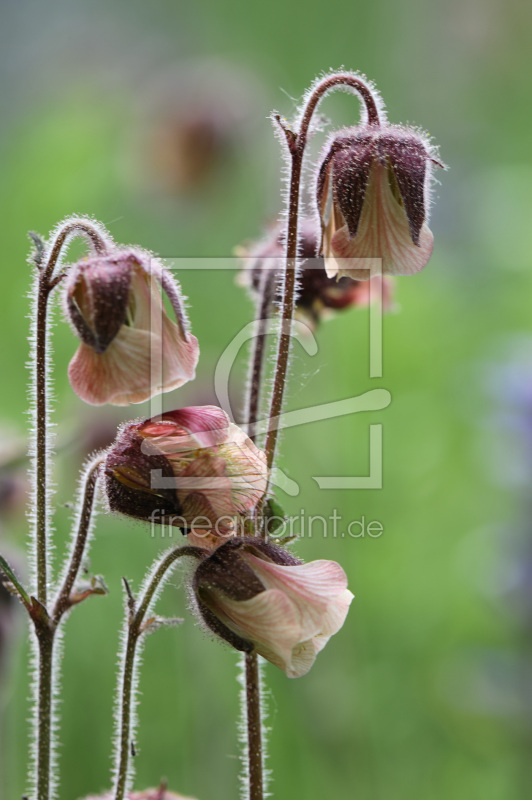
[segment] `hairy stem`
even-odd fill
[[[247,772],[249,800],[262,800],[264,791],[263,770],[263,755],[261,705],[261,679],[257,654],[244,654],[245,696],[245,705],[242,711],[245,722],[247,742]],[[264,266],[261,275],[256,313],[256,327],[251,358],[246,420],[250,437],[255,441],[256,435],[256,424],[260,408],[262,375],[266,351],[266,336],[276,283],[274,271]],[[257,517],[255,523],[257,536],[262,534],[263,528]]]
[[[249,385],[245,423],[247,424],[248,433],[251,439],[256,440],[256,424],[260,410],[262,376],[266,351],[266,336],[272,304],[274,298],[275,272],[267,267],[263,267],[260,282],[255,324],[256,325],[250,366]]]
[[[53,614],[54,623],[58,624],[62,616],[71,606],[71,593],[78,575],[86,549],[87,542],[91,528],[93,511],[99,474],[99,469],[104,459],[104,456],[96,456],[89,465],[85,474],[77,530],[63,582],[54,605]]]
[[[292,327],[296,297],[297,258],[298,252],[298,225],[303,158],[313,114],[324,95],[335,88],[351,88],[359,94],[366,105],[368,124],[379,125],[379,115],[377,105],[370,88],[358,77],[347,73],[339,73],[325,78],[315,85],[303,110],[298,133],[294,133],[283,127],[291,159],[291,164],[285,270],[282,286],[282,306],[278,347],[265,450],[270,475],[275,459],[279,428],[279,420],[282,409],[288,370]],[[248,762],[249,800],[264,800],[264,772],[262,739],[260,674],[257,655],[253,653],[245,656],[246,714]],[[259,328],[253,355],[247,423],[251,426],[256,422],[259,406],[261,377],[264,353],[264,331]],[[266,284],[261,281],[262,291],[262,303],[271,303],[264,288]],[[260,523],[261,507],[257,512],[257,524],[259,535],[263,529]],[[259,324],[267,315],[259,305]]]
[[[80,219],[72,219],[60,227],[50,246],[46,261],[38,275],[37,284],[37,298],[35,332],[35,346],[33,357],[35,380],[35,451],[34,461],[35,479],[35,560],[37,585],[36,592],[37,600],[46,607],[48,591],[48,461],[47,431],[49,424],[47,402],[48,374],[48,316],[50,296],[57,285],[59,276],[53,277],[63,246],[75,236],[84,236],[94,251],[100,253],[105,251],[107,241],[97,227],[88,221]]]
[[[127,584],[129,613],[127,628],[127,637],[123,654],[123,663],[120,674],[121,680],[119,703],[118,738],[116,758],[114,799],[122,800],[129,788],[128,783],[131,777],[129,764],[132,747],[131,735],[133,726],[134,696],[136,680],[136,662],[139,640],[144,632],[143,622],[153,600],[169,575],[169,571],[178,559],[184,556],[202,557],[206,553],[200,547],[184,546],[169,551],[148,577],[142,598],[137,607]]]
[[[290,183],[288,209],[288,225],[286,243],[286,257],[283,292],[281,323],[268,425],[268,431],[265,450],[269,469],[273,467],[279,430],[279,420],[283,404],[289,360],[292,324],[296,295],[296,277],[298,246],[298,226],[301,180],[304,152],[308,140],[310,124],[314,113],[320,101],[327,93],[336,88],[345,88],[352,89],[359,94],[366,106],[368,125],[378,125],[380,121],[377,104],[370,88],[358,77],[349,73],[338,73],[326,77],[315,85],[307,101],[302,114],[298,134],[292,133],[283,128],[286,134],[291,161]]]
[[[246,722],[248,753],[248,766],[249,800],[263,800],[264,793],[263,760],[262,726],[261,715],[261,684],[258,657],[256,653],[245,654],[246,711]]]
[[[71,219],[64,223],[57,231],[49,247],[42,265],[38,269],[36,281],[36,318],[34,324],[35,339],[31,357],[33,366],[34,382],[35,429],[33,446],[32,475],[35,508],[32,539],[36,584],[36,597],[47,619],[49,568],[48,539],[49,513],[48,470],[49,451],[48,440],[49,417],[48,408],[48,315],[51,295],[62,277],[53,275],[63,248],[75,236],[85,236],[94,252],[103,252],[107,245],[107,241],[97,226],[85,219]],[[53,655],[55,636],[55,625],[38,623],[34,618],[38,648],[38,675],[32,678],[37,681],[37,705],[34,736],[37,743],[36,770],[34,792],[38,800],[49,800],[51,793],[51,774],[53,743]]]
[[[37,302],[37,334],[35,352],[36,390],[36,451],[35,462],[36,518],[36,560],[37,598],[44,606],[47,602],[48,559],[47,554],[47,524],[48,520],[47,497],[47,391],[47,325],[48,305],[50,290],[49,282],[45,275],[41,274],[39,284]]]
[[[37,800],[46,800],[50,797],[52,770],[51,771],[53,720],[53,664],[54,632],[52,628],[43,628],[37,633],[39,674],[38,679],[38,705],[37,712],[39,721],[37,735],[37,761],[36,794]]]

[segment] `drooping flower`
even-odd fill
[[[288,677],[300,677],[310,670],[318,654],[344,623],[353,596],[347,587],[347,577],[337,562],[323,560],[303,563],[281,547],[253,537],[230,539],[212,552],[196,569],[193,580],[193,588],[198,610],[204,622],[211,630],[238,650],[257,653],[284,671]]]
[[[433,163],[442,166],[436,159],[434,150],[427,140],[414,130],[400,126],[367,124],[341,132],[330,141],[318,174],[317,201],[322,229],[321,251],[324,255],[327,273],[331,277],[345,276],[365,281],[373,274],[407,275],[417,273],[427,264],[433,250],[433,236],[427,225],[430,202],[431,173]]]
[[[66,283],[64,298],[65,313],[81,343],[70,363],[68,372],[72,388],[87,403],[97,405],[108,403],[119,405],[142,402],[161,392],[168,392],[193,379],[199,355],[198,340],[188,332],[178,287],[168,271],[140,250],[114,250],[107,254],[82,260],[73,266]],[[176,322],[170,318],[164,306],[161,289],[166,292],[176,315]]]
[[[221,537],[233,535],[240,525],[240,520],[250,514],[265,493],[267,485],[267,471],[265,455],[221,409],[213,406],[198,406],[164,413],[161,417],[124,425],[110,449],[105,462],[106,490],[111,510],[154,523],[175,526],[190,534],[192,542],[208,547],[219,543]]]
[[[301,224],[300,237],[300,249],[301,265],[298,292],[296,299],[296,317],[310,327],[315,328],[318,323],[336,311],[357,307],[367,307],[374,297],[377,303],[381,298],[383,311],[389,311],[393,306],[393,280],[389,277],[374,276],[369,282],[342,278],[338,280],[327,275],[323,256],[317,256],[319,244],[314,221],[305,218]],[[241,251],[246,258],[244,270],[239,275],[239,283],[250,288],[254,294],[258,294],[266,271],[272,278],[272,302],[279,304],[281,297],[278,281],[284,267],[285,249],[283,233],[280,227],[275,227],[263,241],[250,248],[249,252]]]

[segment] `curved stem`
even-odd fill
[[[304,153],[313,114],[324,95],[335,88],[352,88],[359,94],[366,105],[368,124],[377,126],[380,122],[377,104],[369,87],[357,76],[347,73],[338,73],[327,77],[318,82],[311,92],[303,111],[298,134],[294,133],[283,127],[291,160],[291,167],[286,246],[286,260],[282,293],[283,298],[278,347],[265,450],[270,475],[275,459],[280,419],[284,397],[288,369],[292,327],[296,297],[296,279],[298,244],[298,225],[301,179]],[[246,716],[248,751],[249,800],[263,800],[264,794],[260,675],[257,655],[253,653],[245,657],[246,703]],[[258,338],[262,344],[256,343],[253,361],[249,405],[248,424],[255,422],[258,410],[260,377],[262,368],[264,335]],[[258,528],[261,532],[260,518],[261,503],[257,511]]]
[[[101,227],[88,219],[80,218],[72,218],[65,221],[57,230],[54,238],[50,246],[45,266],[42,271],[46,276],[48,280],[50,280],[62,250],[67,240],[71,241],[73,237],[80,236],[85,238],[93,251],[97,254],[104,255],[112,242]]]
[[[297,141],[298,146],[304,149],[312,117],[318,105],[325,95],[331,91],[338,88],[352,89],[363,101],[366,109],[368,125],[380,125],[379,109],[372,89],[358,76],[347,72],[339,72],[328,76],[318,81],[312,89],[308,100],[303,110]]]
[[[68,240],[77,235],[86,237],[93,249],[99,253],[104,252],[108,242],[94,223],[79,219],[75,219],[66,222],[58,231],[51,245],[44,265],[37,277],[37,298],[35,332],[34,368],[35,376],[35,459],[34,463],[35,475],[35,559],[37,584],[36,597],[45,607],[47,602],[48,576],[47,532],[48,524],[48,461],[47,430],[49,426],[47,403],[48,375],[48,321],[49,299],[57,284],[53,274],[63,247]]]
[[[85,480],[82,491],[82,497],[76,536],[62,585],[58,592],[53,611],[53,621],[57,625],[63,615],[71,606],[71,593],[79,572],[91,528],[93,511],[100,466],[105,458],[100,455],[91,461],[84,476]]]
[[[50,296],[60,281],[60,276],[54,277],[54,272],[64,245],[75,235],[86,236],[94,252],[103,252],[108,243],[98,227],[89,221],[81,219],[72,219],[65,222],[58,230],[47,252],[42,268],[38,269],[36,279],[36,316],[33,328],[34,334],[34,347],[31,356],[33,365],[35,418],[32,467],[32,478],[35,507],[32,542],[35,551],[33,555],[36,581],[36,598],[42,609],[40,622],[34,617],[38,651],[38,668],[36,693],[37,701],[34,724],[37,747],[35,784],[34,789],[36,800],[49,800],[51,792],[53,740],[53,682],[54,660],[55,624],[50,621],[47,612],[49,569],[48,558],[49,495],[48,488],[48,430],[49,426],[48,403],[48,339],[49,333],[48,314]]]
[[[128,787],[129,769],[129,761],[132,747],[131,736],[133,707],[134,703],[133,699],[136,677],[136,659],[138,643],[143,633],[143,622],[156,593],[162,587],[162,583],[168,576],[168,572],[178,559],[184,556],[191,556],[199,558],[205,555],[205,551],[197,547],[185,546],[171,550],[156,567],[148,581],[141,600],[137,607],[127,585],[129,597],[129,616],[122,671],[121,670],[120,710],[118,724],[119,741],[117,747],[117,760],[114,795],[115,800],[123,800]]]
[[[320,80],[313,89],[304,108],[298,133],[290,136],[288,149],[291,157],[291,169],[288,212],[288,224],[281,324],[269,418],[268,431],[265,450],[269,469],[273,468],[279,429],[279,420],[283,404],[289,359],[292,322],[294,313],[296,294],[296,278],[298,243],[298,223],[301,179],[304,151],[308,138],[311,119],[321,99],[330,91],[337,88],[350,88],[357,92],[365,103],[369,125],[379,125],[380,121],[377,103],[369,86],[355,75],[348,73],[337,73]]]

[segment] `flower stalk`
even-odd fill
[[[302,168],[305,148],[308,141],[312,117],[319,103],[327,93],[337,88],[351,90],[359,94],[365,105],[368,125],[379,125],[380,120],[378,106],[370,87],[358,76],[347,73],[337,73],[319,80],[311,90],[301,116],[298,133],[294,132],[285,126],[278,115],[274,118],[284,134],[290,159],[290,181],[286,246],[286,255],[282,301],[281,324],[269,415],[268,430],[265,449],[269,471],[274,466],[279,429],[279,420],[283,404],[289,361],[292,325],[296,298],[298,245],[299,241],[298,230]]]
[[[162,620],[158,618],[152,618],[145,622],[145,617],[170,575],[170,571],[180,557],[187,556],[200,558],[206,553],[201,548],[190,546],[171,549],[148,575],[140,602],[137,603],[125,578],[124,583],[127,595],[127,616],[125,645],[122,656],[123,660],[120,672],[119,711],[117,718],[116,743],[116,761],[114,773],[114,800],[123,800],[130,787],[132,778],[131,755],[133,743],[132,734],[135,724],[135,694],[138,677],[139,642],[142,636],[150,630],[163,624],[173,623],[177,620]]]
[[[49,417],[48,401],[49,379],[49,312],[52,293],[64,276],[57,268],[63,248],[76,236],[85,237],[94,253],[105,252],[108,242],[98,227],[88,220],[72,218],[59,227],[47,252],[37,252],[36,301],[31,360],[33,372],[33,405],[35,412],[34,439],[32,443],[32,455],[31,476],[35,511],[32,515],[31,559],[34,565],[35,593],[29,612],[35,629],[36,645],[37,674],[31,678],[37,683],[35,689],[36,703],[33,738],[36,743],[36,757],[33,793],[36,800],[48,800],[53,794],[52,760],[54,739],[53,732],[54,658],[55,633],[63,611],[52,621],[47,610],[49,577],[49,523],[50,517],[49,464],[50,448],[48,439]]]
[[[312,88],[302,112],[298,134],[284,125],[279,116],[274,117],[285,137],[290,160],[290,187],[289,192],[285,266],[281,289],[282,305],[279,337],[269,415],[265,450],[270,477],[274,464],[279,431],[279,421],[282,410],[288,371],[292,330],[297,290],[297,268],[299,237],[298,231],[303,160],[313,114],[324,95],[336,88],[346,88],[359,94],[365,105],[368,124],[379,125],[379,113],[377,103],[370,88],[357,76],[347,73],[339,73],[325,77]],[[262,737],[260,673],[257,653],[245,654],[246,712],[249,800],[264,800],[264,762]],[[252,432],[257,418],[260,401],[260,387],[265,349],[264,338],[265,321],[271,308],[271,286],[268,282],[269,274],[266,268],[261,281],[261,291],[258,303],[257,330],[252,361],[248,406],[248,424]],[[259,505],[257,516],[257,534],[262,535],[261,510]]]

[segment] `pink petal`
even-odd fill
[[[172,390],[192,379],[198,352],[197,340],[191,335],[188,340],[179,342],[180,361],[174,354],[168,364],[164,364],[162,383],[158,380],[154,380],[151,373],[153,336],[150,332],[123,325],[118,334],[104,353],[99,354],[82,342],[70,363],[68,373],[72,388],[85,402],[95,405],[110,403],[117,405],[124,405],[143,402],[159,392]]]
[[[367,280],[370,276],[369,267],[381,272],[377,263],[358,259],[382,259],[382,274],[407,275],[417,273],[427,264],[433,250],[433,236],[426,223],[422,226],[418,246],[413,243],[409,223],[404,208],[395,198],[390,186],[387,167],[377,163],[373,166],[357,234],[351,238],[346,224],[334,231],[330,238],[330,245],[325,255],[329,261],[328,274],[346,275],[357,280]]]
[[[212,609],[233,630],[243,638],[252,641],[259,654],[289,674],[292,670],[292,650],[302,642],[302,632],[298,617],[293,605],[284,592],[277,590],[270,590],[260,593],[249,600],[239,601],[224,597]]]

